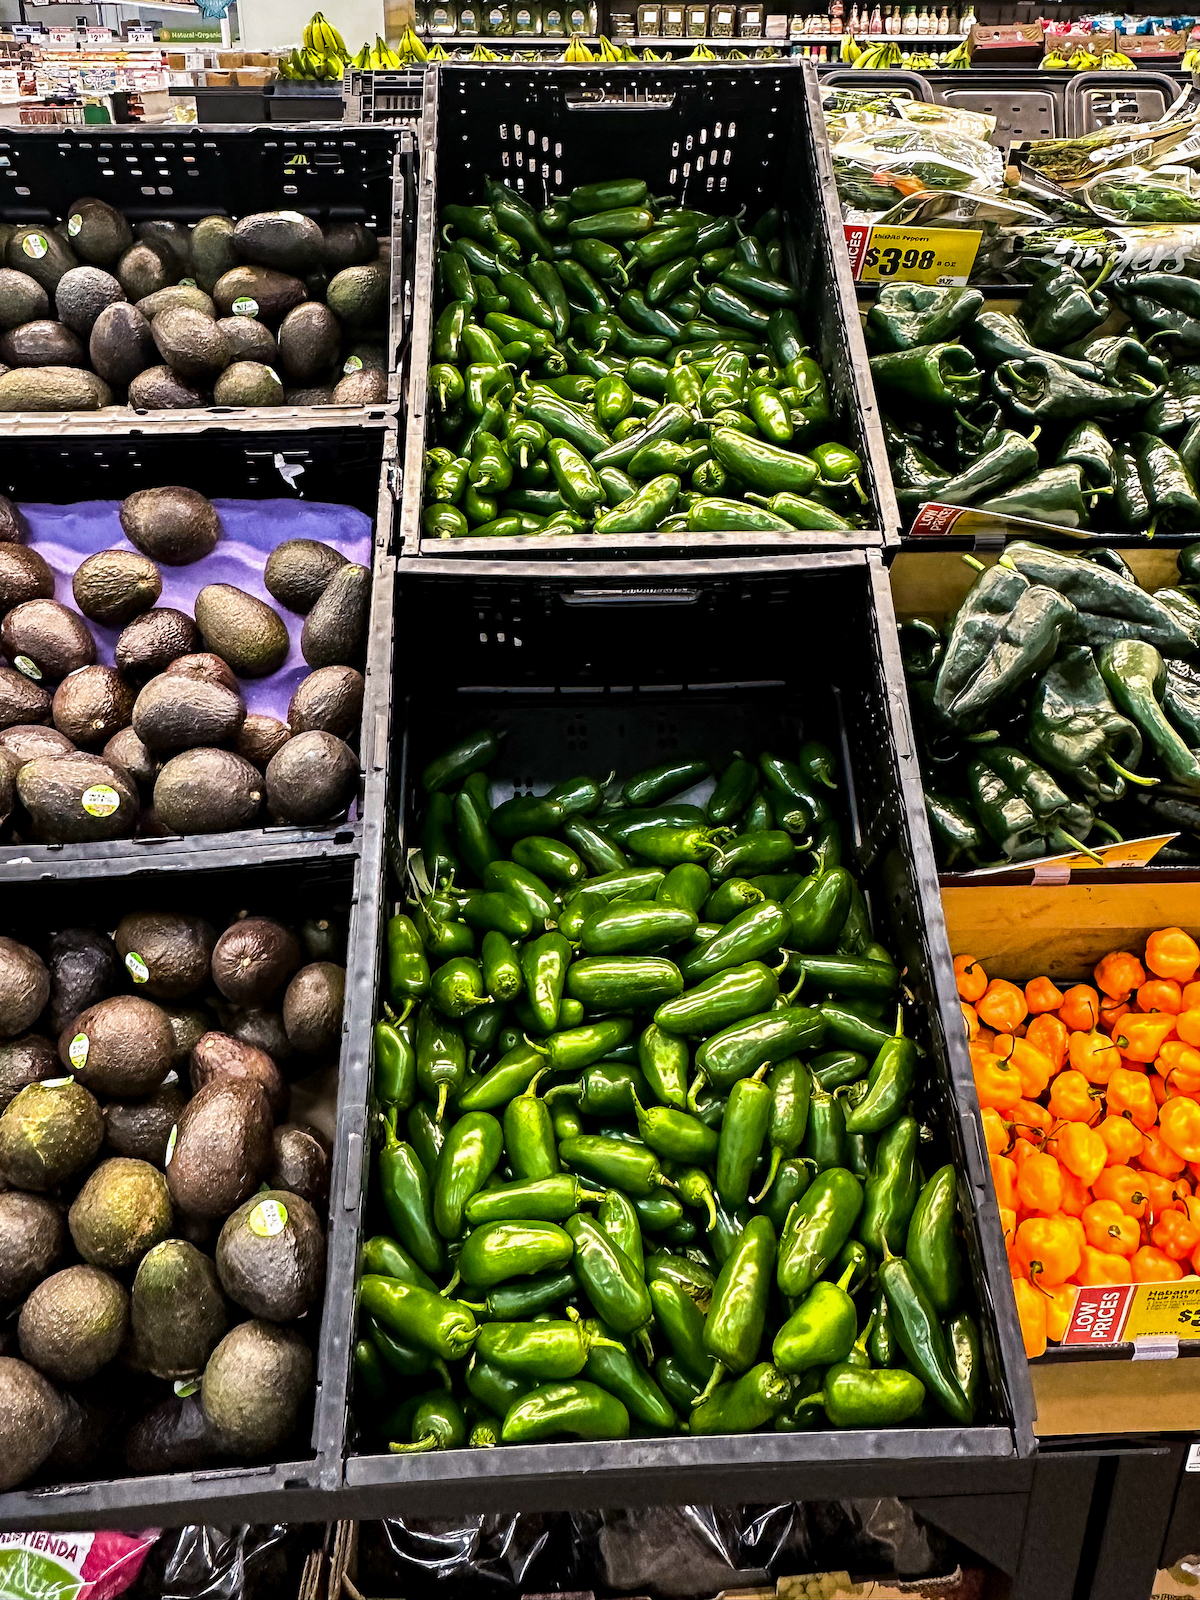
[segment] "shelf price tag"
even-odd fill
[[[1149,1343],[1169,1336],[1179,1341],[1200,1340],[1200,1280],[1189,1278],[1178,1282],[1084,1286],[1079,1290],[1073,1315],[1061,1343],[1065,1346],[1091,1346],[1148,1342],[1142,1358],[1151,1354]]]
[[[864,283],[884,283],[895,280],[949,286],[966,284],[982,238],[981,231],[957,229],[924,229],[845,223],[844,230],[855,280]]]

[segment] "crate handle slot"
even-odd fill
[[[669,589],[626,590],[620,589],[586,589],[564,590],[560,596],[561,603],[565,606],[593,607],[602,606],[626,606],[642,604],[694,605],[700,599],[699,589]]]
[[[675,92],[654,92],[633,90],[611,95],[603,89],[565,91],[564,100],[568,111],[623,110],[637,111],[652,110],[669,111],[675,100]]]

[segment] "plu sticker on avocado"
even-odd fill
[[[22,250],[31,258],[40,259],[46,255],[49,247],[47,241],[43,236],[35,234],[26,236],[22,242]]]
[[[199,1380],[195,1379],[175,1380],[173,1386],[174,1394],[180,1398],[186,1398],[195,1394],[199,1388]]]
[[[75,213],[68,219],[67,228],[68,234],[73,238],[79,234],[83,225],[83,219],[80,214]]]
[[[89,1052],[89,1040],[87,1035],[81,1032],[72,1039],[68,1048],[68,1057],[73,1068],[77,1071],[82,1070],[86,1064]]]
[[[19,655],[13,658],[13,664],[20,673],[35,681],[40,681],[43,675],[41,671],[31,659],[24,655]]]
[[[178,1133],[178,1129],[177,1125],[173,1125],[168,1138],[164,1160],[164,1167],[169,1166],[172,1159],[176,1146]]]
[[[74,1079],[67,1077],[48,1080],[39,1080],[38,1087],[42,1089],[55,1089],[73,1083]]]
[[[278,1236],[287,1225],[288,1215],[286,1208],[281,1202],[274,1200],[264,1200],[255,1205],[250,1212],[247,1220],[250,1230],[258,1236],[264,1238]]]
[[[132,951],[125,956],[125,965],[131,977],[135,983],[144,983],[148,981],[150,975],[148,967],[141,955]]]
[[[89,815],[99,818],[107,817],[117,810],[120,804],[120,798],[116,790],[107,785],[96,785],[84,791],[81,800],[82,807]]]
[[[343,372],[348,375],[362,369],[363,365],[361,358],[354,356],[349,356],[345,362],[343,368]]]
[[[196,287],[196,280],[191,277],[184,277],[179,280],[179,286]]]
[[[236,299],[232,302],[231,311],[235,316],[256,317],[259,311],[258,303],[252,297],[244,296]]]

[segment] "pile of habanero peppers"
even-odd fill
[[[1096,525],[1152,535],[1156,530],[1200,528],[1200,364],[1200,282],[1167,273],[1146,273],[1098,290],[1067,264],[1029,263],[1038,274],[1015,315],[989,308],[978,289],[889,284],[882,289],[864,324],[872,367],[900,509],[909,522],[922,502],[933,501],[1076,528]]]
[[[925,1171],[929,1140],[911,1105],[922,1054],[901,1023],[901,973],[872,934],[865,899],[841,857],[832,756],[825,746],[806,742],[792,759],[735,755],[712,786],[705,761],[680,762],[635,774],[618,791],[585,775],[493,806],[485,767],[497,751],[496,735],[483,731],[433,761],[423,774],[422,869],[435,886],[387,928],[391,1003],[375,1035],[375,1096],[384,1133],[371,1199],[391,1232],[366,1241],[356,1351],[358,1421],[394,1451],[664,1434],[970,1423],[982,1374],[978,1329],[966,1309],[953,1167]],[[702,806],[676,798],[711,791]]]
[[[1118,552],[1107,548],[1083,557],[1015,540],[992,568],[964,556],[980,573],[943,633],[923,618],[901,624],[901,648],[917,734],[928,817],[941,864],[947,871],[1081,850],[1095,831],[1109,840],[1178,831],[1182,837],[1156,855],[1157,864],[1196,864],[1200,852],[1200,543],[1177,552],[1182,585],[1146,592]]]
[[[427,537],[734,532],[850,529],[858,524],[852,508],[865,504],[859,455],[836,440],[833,410],[825,376],[807,351],[794,310],[800,292],[784,278],[779,212],[770,209],[747,234],[732,216],[717,216],[652,198],[640,178],[583,185],[538,211],[508,186],[488,179],[483,204],[444,206],[429,384],[433,447],[426,452],[422,530]]]

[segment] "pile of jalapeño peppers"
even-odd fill
[[[977,289],[887,284],[866,317],[865,330],[899,505],[907,524],[923,502],[946,503],[1068,527],[1120,528],[1151,537],[1156,530],[1200,528],[1200,282],[1170,273],[1144,273],[1098,289],[1067,264],[1030,262],[1035,279],[1014,315],[991,308]]]
[[[587,184],[537,210],[508,185],[488,179],[483,204],[444,206],[428,389],[433,445],[426,452],[422,531],[426,537],[739,532],[845,531],[859,525],[854,510],[866,504],[858,454],[835,440],[834,414],[826,379],[804,343],[794,309],[800,293],[784,276],[779,212],[772,208],[746,233],[737,220],[654,199],[640,178]]]
[[[486,770],[498,738],[485,730],[434,760],[423,773],[422,867],[433,887],[387,927],[391,1002],[375,1032],[375,1098],[383,1134],[371,1200],[387,1231],[365,1242],[355,1357],[357,1414],[364,1431],[397,1452],[565,1439],[971,1423],[983,1372],[977,1326],[967,1311],[953,1167],[927,1170],[929,1138],[910,1101],[923,1054],[902,1027],[900,972],[872,931],[864,896],[841,860],[833,761],[826,746],[806,742],[793,759],[733,755],[703,807],[678,800],[710,774],[701,760],[640,771],[618,790],[585,775],[493,806]]]
[[[1196,864],[1200,855],[1200,543],[1178,551],[1181,584],[1147,592],[1116,550],[1102,549],[1083,557],[1015,540],[992,568],[965,556],[980,574],[942,633],[924,618],[900,626],[902,653],[917,734],[928,815],[941,866],[951,871],[1084,849],[1095,832],[1101,842],[1178,831],[1181,837],[1156,855],[1156,864]]]

